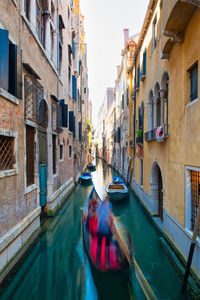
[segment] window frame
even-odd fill
[[[43,12],[42,1],[44,0],[36,0],[36,30],[38,34],[39,38],[40,41],[43,46],[44,46],[44,21],[42,13]],[[37,8],[39,8],[39,18],[37,12]],[[38,21],[39,23],[39,32],[38,29]],[[41,1],[41,6],[39,2],[39,1]]]
[[[190,102],[192,102],[197,99],[198,99],[198,61],[196,61],[188,70],[189,74],[190,84]],[[192,85],[195,84],[195,80],[194,76],[195,76],[193,72],[196,72],[197,73],[196,84],[196,90],[194,91],[192,90],[194,86]],[[191,96],[195,93],[196,93],[194,97]]]
[[[14,139],[13,156],[14,158],[13,167],[12,169],[4,170],[0,170],[0,178],[1,178],[14,175],[19,174],[19,170],[18,155],[18,132],[14,132],[10,130],[1,130],[0,128],[0,135],[9,137],[13,137]]]
[[[155,17],[152,26],[153,24],[153,40],[152,38],[153,43],[152,48],[152,52],[154,52],[155,48],[156,50],[157,44],[157,36],[158,32],[157,27],[158,24],[157,19],[157,14]]]

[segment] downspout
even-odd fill
[[[57,0],[57,97],[59,101],[59,74],[60,70],[59,59],[60,61],[59,52],[59,0]]]
[[[137,53],[135,56],[135,63],[134,61],[135,67],[135,71],[134,86],[134,113],[133,128],[133,138],[134,154],[134,159],[135,157],[135,150],[136,146],[135,141],[135,135],[136,137],[135,133],[135,129],[136,115],[136,65]]]

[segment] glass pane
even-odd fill
[[[39,18],[40,14],[40,9],[38,5],[37,6],[37,15]]]

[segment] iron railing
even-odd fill
[[[156,140],[156,132],[157,128],[154,129],[149,131],[145,133],[145,140],[148,142],[154,140]],[[167,138],[169,134],[169,126],[170,125],[166,124],[164,126],[164,138]]]

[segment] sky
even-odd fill
[[[130,36],[141,31],[142,26],[149,2],[149,0],[80,0],[81,13],[84,17],[85,42],[87,43],[88,80],[89,90],[89,99],[91,100],[93,109],[92,114],[92,122],[94,126],[97,124],[98,112],[101,105],[104,99],[107,87],[114,87],[117,76],[117,66],[121,64],[121,58],[122,60],[121,52],[124,46],[124,39],[123,28],[129,28],[129,34]]]

